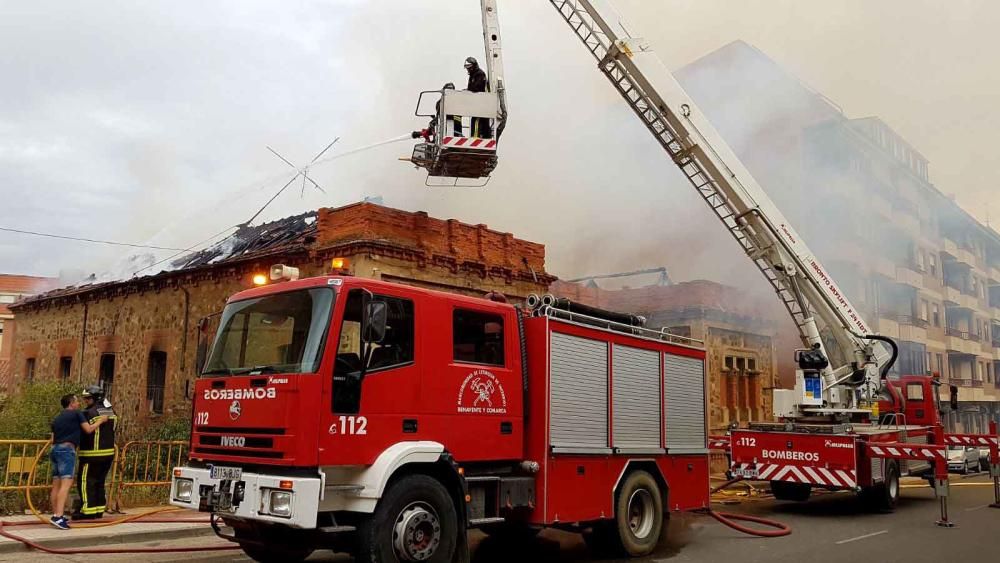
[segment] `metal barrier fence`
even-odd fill
[[[51,469],[48,457],[42,450],[47,448],[49,440],[0,440],[0,469],[2,473],[0,477],[0,491],[24,490],[26,487],[32,490],[39,489],[47,489],[51,487]],[[32,476],[32,470],[37,457],[38,466]]]
[[[106,481],[109,508],[119,510],[132,500],[150,503],[160,503],[165,502],[171,481],[173,467],[183,464],[187,457],[188,441],[131,441],[116,449],[116,459]],[[48,454],[49,440],[0,440],[0,493],[47,490],[51,489],[51,465]],[[43,500],[36,496],[32,496],[36,501]]]
[[[125,492],[138,491],[155,497],[163,489],[161,498],[166,499],[172,477],[173,468],[183,464],[187,457],[188,441],[130,441],[120,448],[114,468],[116,479],[109,481],[109,492],[108,505],[120,510]]]

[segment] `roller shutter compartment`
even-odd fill
[[[615,344],[612,351],[612,428],[613,446],[624,451],[637,450],[658,450],[660,446],[660,371],[659,352]]]
[[[608,346],[606,342],[553,332],[551,336],[550,360],[550,442],[554,451],[573,451],[598,453],[609,451],[607,418],[608,410]]]
[[[664,363],[666,424],[665,433],[668,453],[706,453],[705,394],[704,360],[664,353]]]

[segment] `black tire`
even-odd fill
[[[983,459],[982,456],[979,460],[979,470],[982,471],[988,471],[989,469],[989,463],[988,459]]]
[[[898,503],[900,489],[899,484],[900,474],[898,464],[894,461],[888,461],[885,470],[885,478],[883,482],[863,490],[861,495],[864,502],[871,510],[886,513],[894,511]]]
[[[451,563],[460,542],[458,537],[460,526],[454,503],[443,485],[433,477],[418,474],[406,476],[391,484],[378,503],[374,513],[359,525],[356,561],[370,563],[392,563],[418,557],[428,563]]]
[[[770,481],[771,492],[777,500],[802,502],[807,500],[811,494],[812,485],[805,483],[795,483],[783,481]]]
[[[537,536],[540,532],[542,528],[532,527],[525,523],[508,521],[504,522],[480,527],[479,530],[491,537],[504,541],[518,542],[531,540]]]
[[[619,554],[634,557],[640,557],[652,553],[658,544],[663,529],[664,513],[661,492],[654,478],[646,471],[639,470],[631,473],[625,478],[616,497],[614,521],[598,522],[590,532],[584,535],[585,542],[597,554]]]
[[[284,562],[297,563],[306,560],[313,552],[312,548],[298,546],[288,538],[282,538],[280,531],[275,530],[260,534],[256,534],[249,530],[236,530],[237,539],[244,538],[252,541],[239,543],[240,547],[248,557],[260,563],[280,563]]]

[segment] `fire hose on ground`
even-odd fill
[[[733,529],[746,534],[761,537],[781,537],[791,534],[791,528],[786,524],[776,521],[748,515],[716,511],[709,508],[704,511],[710,516],[721,523]],[[710,494],[714,494],[742,480],[742,477],[730,480],[710,490]],[[738,523],[737,521],[750,522],[773,528],[773,530],[765,530],[748,527]]]
[[[113,554],[136,553],[173,553],[232,550],[241,549],[237,546],[171,547],[103,548],[59,548],[47,547],[29,539],[12,533],[6,529],[10,527],[48,525],[50,524],[35,507],[31,498],[31,485],[41,456],[51,444],[51,440],[39,449],[27,477],[24,488],[27,505],[39,522],[12,522],[0,520],[0,536],[20,542],[30,548],[47,553],[60,555],[77,554]],[[176,512],[183,509],[171,507],[165,507],[108,521],[100,521],[84,524],[75,524],[72,529],[102,528],[140,520],[145,523],[200,523],[209,524],[209,520],[201,518],[149,518],[150,516],[167,512]]]

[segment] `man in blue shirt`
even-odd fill
[[[72,485],[77,452],[81,437],[81,432],[92,433],[107,420],[107,417],[98,417],[93,424],[87,422],[83,414],[79,409],[79,401],[75,395],[67,394],[61,398],[62,411],[54,419],[51,424],[53,436],[50,458],[52,468],[53,484],[50,498],[53,515],[50,520],[51,525],[61,529],[69,529],[68,521],[64,515],[65,504]]]

